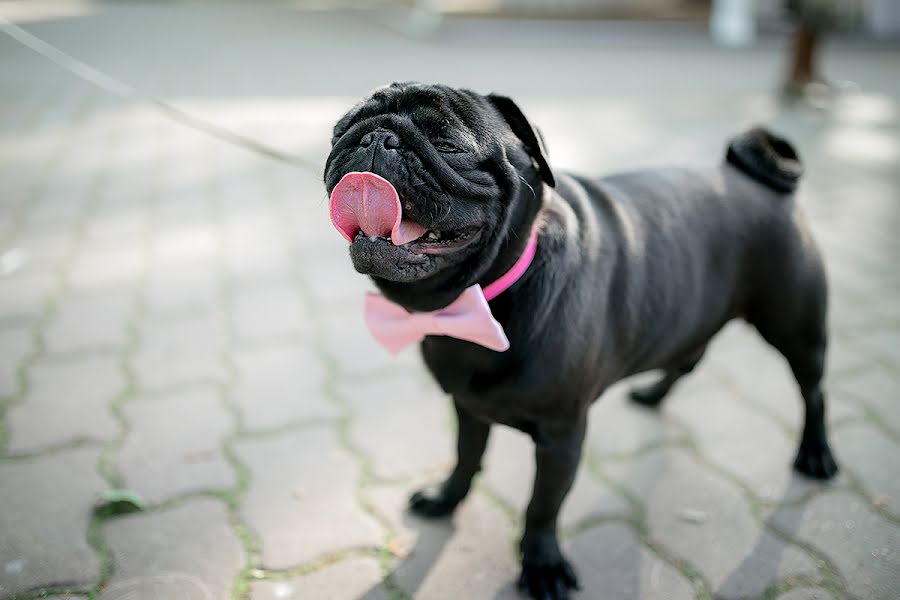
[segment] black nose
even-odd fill
[[[399,137],[393,132],[384,130],[377,130],[366,134],[360,139],[359,146],[366,148],[373,144],[380,145],[389,150],[397,149],[401,147],[401,142]]]

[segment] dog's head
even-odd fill
[[[543,186],[556,184],[539,136],[511,99],[437,85],[397,83],[376,90],[342,117],[336,124],[324,175],[335,225],[350,242],[350,254],[356,271],[369,275],[388,298],[412,310],[432,310],[450,304],[467,286],[501,274],[494,271],[509,267],[525,244],[540,206]]]

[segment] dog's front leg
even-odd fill
[[[560,507],[574,480],[580,460],[587,419],[583,416],[577,423],[552,430],[541,430],[535,435],[536,453],[536,473],[532,497],[526,513],[525,531],[519,547],[522,553],[522,571],[518,585],[527,591],[534,599],[563,600],[569,598],[569,590],[578,588],[577,579],[573,569],[560,550],[557,537],[557,521]]]
[[[440,517],[451,513],[468,493],[473,478],[481,468],[481,460],[486,448],[490,428],[490,424],[477,418],[457,401],[454,401],[458,420],[457,445],[457,464],[450,476],[445,480],[436,493],[430,494],[423,491],[416,492],[410,499],[410,509],[421,516],[430,517]]]

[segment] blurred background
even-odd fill
[[[594,406],[583,466],[561,517],[564,545],[580,573],[584,598],[893,600],[900,588],[900,269],[900,4],[894,0],[639,0],[516,0],[165,2],[0,1],[0,598],[206,599],[515,598],[515,542],[533,474],[530,441],[512,431],[495,430],[478,486],[451,522],[426,524],[403,511],[410,491],[439,480],[452,465],[454,425],[449,404],[424,372],[414,349],[392,359],[369,338],[360,315],[366,281],[352,271],[344,242],[330,226],[321,175],[334,121],[372,88],[394,81],[438,82],[512,96],[544,134],[554,168],[597,174],[663,164],[708,164],[722,160],[727,139],[750,124],[764,123],[795,142],[808,168],[797,198],[826,257],[832,292],[827,383],[832,444],[843,470],[834,484],[816,485],[790,473],[800,420],[800,399],[785,363],[742,323],[730,324],[658,415],[628,404],[628,382],[615,386]]]

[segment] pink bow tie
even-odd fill
[[[496,351],[506,351],[509,347],[509,342],[502,327],[494,318],[480,285],[476,284],[466,289],[462,295],[447,307],[431,312],[411,313],[377,293],[368,292],[365,303],[365,319],[371,333],[379,343],[395,355],[408,345],[419,342],[427,335],[444,335],[472,342]]]
[[[445,308],[430,312],[411,312],[376,293],[368,292],[365,303],[365,320],[370,331],[377,341],[394,355],[410,344],[420,342],[426,335],[443,335],[472,342],[499,352],[507,350],[511,345],[500,323],[493,317],[488,302],[513,285],[525,272],[533,260],[537,244],[537,233],[536,228],[532,233],[525,250],[514,266],[498,280],[489,285],[483,291],[480,285],[476,284],[466,289],[461,296]]]

